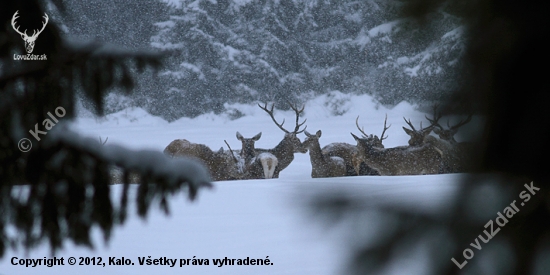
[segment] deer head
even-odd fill
[[[31,54],[33,50],[35,45],[35,42],[38,36],[45,28],[47,24],[49,19],[46,13],[43,17],[45,20],[43,23],[42,30],[41,28],[38,32],[37,30],[33,30],[33,34],[30,36],[26,34],[27,29],[23,32],[19,32],[19,27],[16,27],[16,20],[19,16],[18,15],[18,11],[16,11],[12,18],[12,19],[11,23],[14,30],[19,34],[20,34],[25,43],[25,46],[27,53]]]
[[[434,127],[433,129],[434,133],[438,135],[441,140],[447,141],[453,144],[457,143],[455,139],[454,140],[454,135],[457,133],[459,128],[464,125],[471,121],[472,115],[473,114],[469,114],[467,118],[458,122],[456,125],[451,126],[449,120],[447,120],[447,129],[445,129],[437,122],[441,118],[441,114],[436,112],[437,106],[433,106],[433,119],[426,117]]]
[[[304,112],[305,104],[300,110],[295,106],[289,102],[287,102],[296,115],[295,127],[293,131],[290,131],[282,127],[286,121],[283,119],[282,123],[279,124],[274,117],[273,111],[274,109],[274,103],[269,110],[266,103],[262,106],[258,104],[259,107],[267,113],[268,113],[275,124],[284,132],[285,132],[285,136],[283,140],[284,143],[292,147],[292,151],[295,153],[306,153],[307,149],[303,147],[302,143],[296,135],[304,132],[307,126],[300,130],[300,128],[306,123],[307,119],[300,123],[299,122],[299,118],[300,114]]]
[[[351,133],[351,134],[356,141],[357,143],[357,147],[358,151],[363,152],[367,152],[373,149],[374,148],[378,148],[383,149],[380,146],[379,148],[380,140],[377,136],[370,135],[370,136],[363,137],[359,137]]]
[[[426,128],[422,128],[422,121],[420,124],[420,130],[416,130],[412,123],[411,122],[409,118],[408,122],[403,116],[403,118],[408,125],[409,125],[411,129],[410,129],[403,127],[403,129],[410,137],[409,142],[408,140],[409,146],[422,146],[424,143],[425,138],[429,135],[435,126],[436,125],[431,125]]]
[[[377,137],[379,136],[374,135],[373,137],[372,133],[370,136],[368,135],[364,132],[364,128],[360,127],[358,123],[359,115],[356,119],[356,125],[358,129],[363,135],[364,138],[370,138],[370,142],[372,142],[375,147],[380,148],[384,148],[383,141],[383,140],[387,139],[388,136],[384,136],[387,129],[388,129],[392,126],[386,126],[387,124],[387,115],[386,113],[384,124],[384,128],[380,138]]]
[[[236,132],[236,138],[242,142],[241,158],[242,157],[247,162],[254,158],[256,154],[255,153],[255,142],[259,140],[261,137],[261,132],[251,138],[245,138],[238,132]]]
[[[329,154],[322,151],[319,143],[319,139],[322,133],[320,129],[314,134],[304,131],[306,138],[303,143],[303,146],[309,150],[310,157],[310,161],[312,165],[312,172],[311,174],[312,178],[332,177],[336,177],[345,176],[347,171],[345,161],[343,157],[337,156],[332,156]]]
[[[304,132],[306,136],[306,138],[302,144],[304,148],[309,148],[316,143],[319,144],[319,142],[318,141],[322,134],[321,130],[319,130],[315,133],[317,134],[310,134],[309,132],[305,131]]]

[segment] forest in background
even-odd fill
[[[414,20],[399,11],[403,1],[301,0],[262,0],[258,1],[236,0],[144,0],[134,1],[112,0],[86,0],[66,2],[66,13],[62,15],[63,29],[70,39],[97,40],[128,49],[144,49],[165,53],[165,65],[157,71],[139,75],[136,91],[130,96],[119,90],[111,93],[105,99],[106,113],[115,112],[131,106],[137,106],[170,121],[183,117],[192,117],[209,112],[219,113],[225,111],[225,103],[251,103],[259,101],[282,103],[287,100],[305,101],[314,96],[335,91],[358,94],[370,94],[383,105],[392,106],[404,100],[415,104],[429,103],[447,98],[458,89],[457,74],[462,72],[461,67],[466,44],[460,6],[446,4],[428,14],[425,21]],[[89,102],[84,102],[84,106],[91,107]]]

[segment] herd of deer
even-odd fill
[[[311,176],[315,178],[366,175],[414,175],[448,173],[466,172],[471,145],[467,143],[460,143],[453,139],[459,128],[471,120],[471,115],[453,126],[447,122],[448,129],[443,127],[438,122],[441,117],[434,106],[434,118],[426,117],[431,124],[427,127],[416,130],[410,120],[405,120],[411,129],[402,127],[410,137],[409,145],[392,148],[385,148],[382,141],[386,139],[385,132],[391,126],[386,126],[387,116],[384,122],[384,128],[381,136],[367,135],[360,126],[357,117],[356,125],[362,136],[351,134],[358,144],[333,143],[321,148],[319,141],[322,133],[319,129],[314,135],[306,131],[307,126],[300,130],[307,120],[299,122],[304,106],[300,109],[289,103],[296,116],[295,127],[293,132],[283,128],[284,121],[279,124],[273,114],[274,104],[269,109],[267,105],[257,105],[270,116],[273,121],[285,134],[280,143],[272,149],[255,148],[255,142],[261,138],[261,132],[251,138],[245,138],[237,131],[236,136],[242,143],[242,150],[232,150],[227,143],[229,152],[221,148],[216,152],[205,145],[193,143],[183,139],[174,140],[165,148],[164,153],[172,157],[191,157],[203,162],[209,170],[214,181],[248,179],[263,179],[278,178],[280,172],[291,164],[295,153],[309,153],[312,169]],[[296,136],[302,132],[307,136],[303,142]],[[433,131],[439,138],[429,135]]]

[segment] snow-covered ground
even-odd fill
[[[27,255],[22,251],[10,252],[0,260],[0,275],[31,274],[266,274],[336,274],[341,271],[348,252],[344,230],[325,230],[321,223],[310,215],[306,203],[312,195],[321,193],[346,192],[367,200],[374,199],[401,204],[424,211],[441,208],[457,188],[459,175],[402,176],[398,177],[359,177],[310,179],[311,167],[308,154],[296,154],[294,162],[282,172],[279,179],[217,182],[213,190],[202,190],[195,202],[190,202],[181,194],[170,201],[172,213],[167,217],[158,209],[153,209],[145,222],[133,214],[124,226],[116,229],[109,244],[104,246],[101,234],[95,232],[96,250],[69,245],[56,256],[65,258],[65,266],[44,267],[28,267],[12,265],[12,257],[40,259],[51,255],[45,245]],[[259,107],[246,105],[230,105],[227,109],[237,109],[246,116],[231,121],[228,115],[205,115],[192,119],[184,118],[171,123],[150,115],[140,109],[130,109],[99,119],[84,115],[73,122],[73,128],[84,135],[96,138],[108,138],[108,143],[122,145],[132,149],[153,149],[161,151],[174,139],[187,139],[192,142],[205,144],[216,150],[225,146],[224,139],[235,149],[240,149],[240,143],[235,136],[236,130],[248,138],[262,131],[262,136],[255,146],[259,148],[272,148],[282,139],[283,133]],[[312,133],[322,129],[321,146],[334,142],[355,143],[349,132],[358,133],[354,119],[359,115],[359,122],[366,132],[378,135],[382,132],[385,113],[392,127],[387,131],[388,139],[383,142],[387,148],[407,144],[408,137],[402,129],[404,116],[411,119],[415,126],[428,125],[423,113],[414,110],[413,106],[403,102],[391,109],[376,105],[369,96],[351,96],[335,92],[307,101],[304,114],[308,131]],[[269,259],[273,265],[261,266],[216,266],[212,260],[226,258],[234,259]],[[106,266],[67,265],[68,257],[101,257]],[[164,257],[177,260],[175,267],[139,265],[138,256],[154,259]],[[287,129],[294,129],[294,112],[275,111],[275,116],[280,122],[284,118]],[[179,259],[194,259],[210,259],[207,266],[180,265]],[[134,265],[124,266],[109,266],[109,257],[130,259]],[[413,270],[403,270],[404,274],[414,274]],[[114,192],[120,191],[120,186],[112,186]]]

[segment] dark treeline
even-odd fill
[[[258,101],[282,102],[337,90],[347,93],[371,94],[383,104],[393,105],[404,100],[416,103],[438,100],[448,97],[457,87],[455,75],[460,67],[459,57],[464,53],[464,41],[459,14],[454,6],[444,6],[428,14],[430,24],[421,24],[399,13],[402,3],[398,1],[336,1],[314,0],[248,1],[220,0],[181,1],[168,4],[156,1],[109,1],[87,0],[68,4],[68,14],[64,23],[69,35],[98,39],[129,48],[149,48],[166,54],[165,66],[156,74],[151,73],[141,76],[137,92],[123,105],[119,96],[111,96],[107,103],[107,111],[117,111],[130,105],[143,107],[151,113],[172,120],[185,116],[193,116],[210,111],[223,112],[225,103],[250,103]]]

